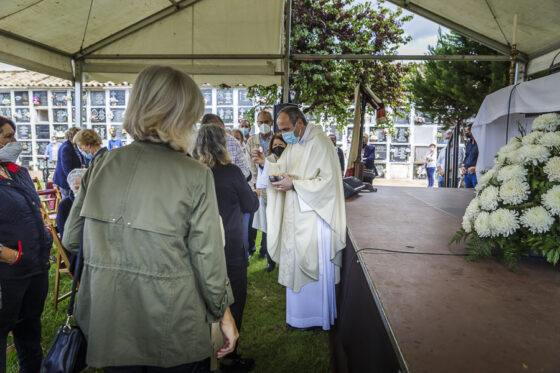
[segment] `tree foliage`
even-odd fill
[[[399,46],[409,41],[402,28],[402,23],[410,20],[412,16],[403,16],[401,10],[393,11],[383,7],[383,1],[377,2],[376,6],[370,2],[358,3],[354,0],[293,0],[292,11],[292,25],[291,54],[370,54],[374,55],[395,54]],[[292,60],[290,66],[290,88],[295,94],[295,102],[306,107],[306,112],[314,117],[334,119],[338,126],[348,125],[349,116],[348,111],[353,102],[354,89],[357,83],[363,83],[368,86],[389,106],[396,107],[403,105],[404,93],[404,78],[408,71],[408,66],[390,61],[349,61],[345,60],[297,61]],[[260,93],[265,93],[267,103],[271,104],[276,97],[273,91],[277,92],[277,87],[267,90],[262,87],[250,87],[249,97],[258,97]]]
[[[505,61],[428,61],[424,64],[418,65],[411,77],[408,87],[412,94],[412,98],[417,108],[448,127],[457,123],[463,122],[476,114],[482,102],[487,95],[507,85],[509,62]],[[434,55],[494,55],[499,53],[477,42],[456,33],[442,34],[440,29],[437,43],[435,47],[429,46],[429,54]]]

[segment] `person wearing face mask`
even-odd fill
[[[436,162],[436,166],[439,174],[438,177],[438,187],[441,188],[445,187],[445,174],[446,152],[446,148],[450,146],[450,159],[453,160],[453,155],[454,151],[453,146],[453,131],[449,130],[445,134],[445,147],[441,149],[438,157]],[[462,160],[464,156],[464,152],[462,148],[459,148],[459,155],[458,160]],[[449,178],[447,187],[451,187],[451,178]],[[450,165],[450,173],[453,169],[453,165]],[[458,181],[457,185],[460,183]]]
[[[346,244],[346,220],[343,189],[339,161],[331,141],[323,131],[322,126],[308,124],[306,117],[300,109],[294,106],[288,106],[279,111],[277,125],[287,146],[276,163],[269,162],[257,148],[252,151],[253,161],[264,167],[257,181],[257,187],[267,187],[267,234],[268,252],[272,259],[279,264],[279,283],[286,286],[286,321],[291,327],[300,328],[320,327],[328,331],[336,318],[335,284],[339,279],[337,275],[342,263],[342,251]]]
[[[478,155],[478,147],[477,143],[472,134],[471,129],[472,125],[467,125],[464,130],[467,140],[465,146],[466,147],[465,156],[461,169],[461,173],[464,175],[465,185],[466,188],[472,188],[476,187],[477,183],[476,170],[476,166]]]
[[[429,148],[429,151],[425,158],[425,162],[427,175],[428,179],[428,187],[430,188],[434,186],[434,174],[436,167],[437,152],[436,151],[436,144],[431,144]]]
[[[267,246],[267,230],[266,207],[267,197],[266,188],[258,189],[259,193],[259,200],[260,204],[259,209],[255,214],[252,225],[252,228],[262,231],[262,238],[260,252],[267,260],[267,267],[265,268],[265,272],[272,272],[276,265],[268,253]],[[273,134],[271,137],[266,156],[266,160],[272,163],[276,163],[285,149],[287,145],[281,134]],[[258,174],[262,173],[261,167],[258,168]]]
[[[246,143],[248,140],[250,136],[251,126],[250,122],[247,120],[245,119],[240,122],[240,129],[244,137],[244,142]]]
[[[100,136],[94,130],[90,129],[83,129],[75,135],[74,140],[84,158],[87,160],[88,164],[92,164],[93,160],[109,150],[105,147],[102,147],[102,140]]]
[[[337,146],[336,141],[336,137],[334,134],[330,134],[329,137],[333,143],[336,149],[340,164],[342,176],[344,176],[344,172],[345,168],[344,163],[345,163],[343,151],[338,147]]]
[[[257,133],[250,137],[247,142],[247,149],[250,153],[255,149],[261,149],[264,153],[269,147],[272,134],[273,119],[272,115],[269,111],[263,110],[257,114],[257,123],[260,133]],[[248,223],[248,237],[249,255],[253,255],[256,251],[255,244],[257,233],[256,229],[252,228],[253,224],[254,215],[250,215]],[[256,189],[255,185],[258,172],[256,163],[251,160],[250,162],[251,172],[253,176],[252,179],[252,183],[253,189]],[[260,254],[262,258],[266,256],[261,247],[261,251]],[[261,192],[257,191],[257,195]]]
[[[19,166],[15,163],[22,150],[22,146],[15,138],[15,125],[10,119],[0,116],[0,293],[0,346],[6,346],[8,333],[12,330],[18,355],[19,371],[25,373],[39,372],[42,358],[41,337],[41,316],[48,289],[49,254],[52,243],[52,235],[45,229],[40,208],[41,203],[27,169]],[[6,372],[6,355],[4,350],[0,355],[0,372]]]
[[[77,127],[73,127],[66,131],[65,136],[66,141],[59,147],[58,154],[58,159],[53,179],[54,184],[58,186],[61,192],[62,198],[67,198],[71,192],[70,187],[67,182],[68,175],[73,169],[82,167],[86,164],[73,141],[74,137],[81,129]]]

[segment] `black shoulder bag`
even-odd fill
[[[42,363],[40,373],[79,373],[87,367],[86,361],[87,343],[84,335],[78,326],[72,326],[71,324],[74,307],[74,303],[78,282],[81,277],[83,266],[83,231],[84,227],[82,224],[82,235],[77,260],[77,266],[73,282],[66,323],[60,327],[49,350]]]

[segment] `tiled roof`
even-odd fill
[[[36,87],[59,88],[72,88],[73,86],[71,81],[31,71],[0,71],[0,87],[8,88],[17,87]],[[102,83],[95,81],[85,82],[84,87],[88,88],[97,87],[114,87],[118,86],[123,87],[127,87],[131,85],[127,83],[117,84],[110,82]]]

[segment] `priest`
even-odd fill
[[[286,320],[289,325],[296,328],[321,327],[328,331],[336,318],[335,284],[339,282],[342,253],[346,238],[346,221],[342,182],[337,154],[321,126],[309,124],[303,112],[296,107],[290,106],[280,110],[277,119],[278,128],[288,145],[275,164],[267,160],[259,149],[252,150],[252,157],[261,169],[257,183],[257,188],[267,187],[268,199],[267,209],[268,237],[268,251],[273,260],[279,264],[279,283],[286,286]]]

